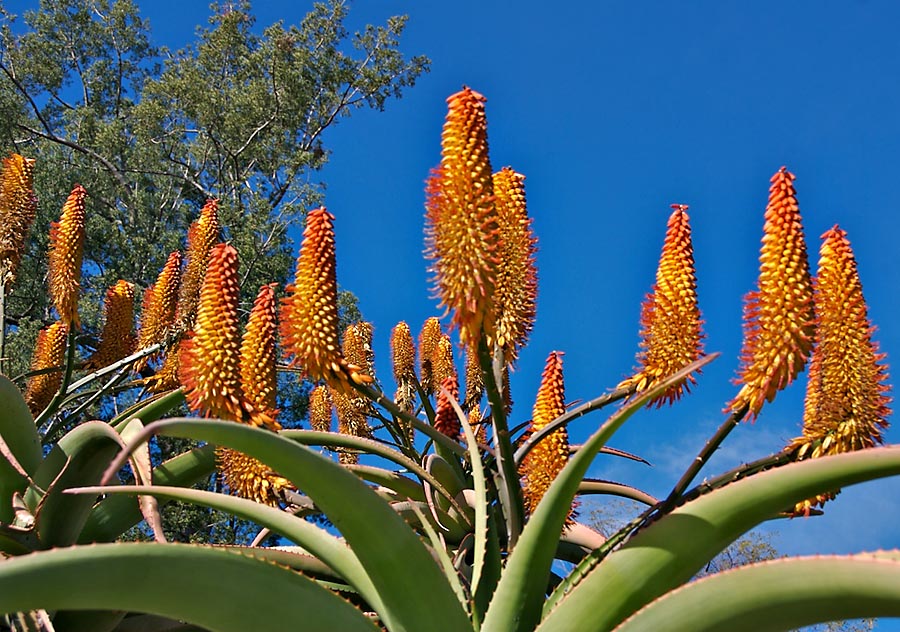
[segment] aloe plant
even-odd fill
[[[525,204],[524,177],[508,167],[495,173],[489,161],[484,97],[467,88],[450,97],[440,163],[427,182],[427,252],[452,330],[429,318],[416,344],[406,322],[392,330],[393,394],[375,379],[371,326],[363,322],[338,331],[335,217],[323,208],[310,211],[293,282],[278,308],[273,286],[262,287],[242,334],[237,253],[219,240],[215,201],[208,201],[188,237],[187,256],[173,255],[145,297],[140,330],[132,336],[128,312],[113,303],[132,290],[123,282],[110,290],[107,318],[111,333],[85,365],[76,358],[77,237],[84,214],[63,215],[54,246],[58,272],[52,290],[64,335],[38,348],[25,398],[12,382],[0,376],[0,552],[0,606],[14,626],[44,625],[60,629],[165,630],[181,621],[213,631],[280,628],[480,631],[784,629],[836,618],[900,615],[898,552],[781,560],[690,581],[713,557],[748,530],[776,516],[818,514],[839,488],[900,473],[900,447],[876,447],[888,422],[886,368],[873,340],[850,242],[837,227],[824,236],[817,277],[811,273],[792,176],[785,168],[774,174],[765,218],[759,287],[748,296],[739,393],[727,404],[725,421],[663,499],[621,483],[584,479],[595,457],[641,458],[614,450],[608,442],[641,408],[677,403],[717,353],[704,354],[688,208],[675,204],[668,223],[657,275],[641,313],[641,346],[634,374],[606,393],[573,408],[567,407],[562,352],[550,352],[531,414],[513,408],[508,375],[526,344],[536,311],[535,242]],[[812,357],[802,433],[781,451],[695,484],[697,475],[737,423],[754,416],[802,371]],[[283,546],[204,547],[163,542],[157,505],[174,499],[227,511],[279,536]],[[644,511],[608,539],[577,521],[579,494],[615,494],[644,503]],[[313,383],[309,430],[283,429],[275,406],[276,370],[297,372]],[[125,389],[137,402],[110,420],[67,424],[71,414]],[[192,439],[202,446],[164,463],[153,464],[147,442],[156,435]],[[566,428],[601,414],[607,417],[573,453]],[[122,533],[144,518],[159,542],[123,542]],[[230,495],[189,488],[217,467]],[[196,416],[163,419],[185,401]],[[464,389],[453,350],[465,353]],[[315,513],[328,517],[328,528],[306,521]],[[220,605],[228,598],[242,605],[238,615]],[[570,561],[572,570],[560,577],[555,560]],[[207,599],[212,582],[221,599]]]

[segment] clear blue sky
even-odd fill
[[[900,145],[900,3],[876,0],[796,2],[435,2],[382,0],[354,3],[350,25],[384,21],[391,14],[410,14],[402,51],[431,57],[433,71],[383,113],[359,112],[325,136],[333,157],[321,176],[328,184],[327,205],[336,217],[339,283],[357,294],[365,316],[375,324],[376,360],[384,380],[389,380],[388,339],[391,327],[404,318],[415,332],[426,317],[440,313],[430,295],[423,252],[423,180],[439,159],[439,138],[447,96],[466,84],[486,95],[491,157],[495,169],[508,165],[525,174],[529,207],[539,241],[540,286],[537,323],[513,380],[516,418],[528,418],[544,360],[551,350],[564,350],[568,398],[589,399],[616,385],[634,367],[640,302],[652,283],[671,202],[690,204],[707,350],[724,354],[703,375],[693,395],[675,408],[640,413],[615,437],[614,446],[641,454],[654,463],[653,469],[607,457],[597,460],[590,474],[633,484],[663,495],[723,418],[720,410],[736,391],[732,384],[741,340],[742,296],[754,287],[769,176],[784,164],[794,173],[809,246],[816,262],[820,234],[838,222],[853,243],[878,342],[892,363],[900,356],[900,262],[898,256]],[[900,481],[846,489],[821,518],[780,523],[778,544],[793,553],[846,552],[900,545]],[[800,431],[804,378],[765,410],[756,424],[739,427],[706,473],[710,475],[778,449]],[[209,15],[204,1],[138,0],[158,42],[178,48]],[[260,28],[278,20],[298,22],[307,3],[259,0],[253,4]],[[582,441],[604,418],[593,415],[572,427],[572,441]],[[14,13],[35,2],[6,2]],[[900,441],[893,427],[886,434],[888,442]]]

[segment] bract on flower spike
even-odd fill
[[[240,293],[238,274],[238,253],[231,245],[223,243],[215,246],[210,254],[208,269],[204,278],[192,334],[181,343],[179,377],[185,389],[185,396],[190,409],[204,416],[239,421],[243,420],[245,411],[240,372],[240,342],[238,312]]]
[[[690,225],[686,205],[673,204],[654,284],[642,305],[641,316],[641,351],[637,357],[639,365],[634,375],[618,385],[618,388],[634,387],[637,391],[642,391],[673,374],[700,358],[702,354],[702,323],[697,298],[696,281]],[[692,375],[653,399],[649,404],[658,406],[678,400],[688,389],[688,385],[696,382]]]
[[[104,306],[104,324],[97,349],[87,362],[86,367],[97,369],[105,367],[133,353],[135,344],[134,323],[134,284],[120,279],[115,285],[107,290]]]
[[[499,265],[495,298],[497,314],[496,342],[504,351],[508,361],[514,361],[518,356],[519,349],[524,346],[533,327],[536,314],[536,299],[537,295],[536,242],[527,212],[524,184],[525,176],[505,167],[492,176],[500,238],[498,250]]]
[[[249,420],[252,424],[264,426],[274,431],[280,429],[281,425],[276,419],[278,411],[276,402],[277,382],[276,370],[277,306],[275,294],[276,283],[261,286],[250,313],[249,319],[241,342],[240,361],[241,388],[245,399],[251,408]]]
[[[37,417],[49,404],[60,387],[64,368],[68,331],[68,325],[60,320],[39,331],[31,364],[31,370],[35,371],[57,367],[59,370],[33,376],[29,379],[24,398],[33,416]]]
[[[86,190],[80,185],[76,185],[64,205],[59,221],[51,224],[49,260],[49,291],[51,299],[62,321],[75,327],[79,324],[77,305],[79,293],[85,234],[85,204]]]
[[[283,301],[280,316],[281,336],[286,353],[294,356],[290,366],[302,366],[309,377],[314,380],[322,379],[339,390],[349,393],[353,390],[349,383],[367,384],[374,380],[363,373],[360,367],[348,363],[342,356],[338,340],[338,319],[335,245],[333,223],[334,217],[322,207],[309,212],[298,261],[295,282],[287,288],[289,294]]]
[[[500,237],[494,200],[492,173],[488,152],[486,118],[484,108],[485,97],[468,88],[448,97],[448,111],[442,135],[442,156],[440,167],[433,171],[426,184],[426,256],[432,260],[436,293],[451,315],[453,326],[459,328],[461,342],[475,347],[484,333],[490,341],[495,337],[495,311],[494,298],[499,264],[498,251]]]
[[[757,290],[748,294],[745,300],[744,331],[740,375],[736,381],[743,386],[729,407],[733,412],[747,407],[749,421],[757,416],[765,402],[773,400],[777,392],[792,382],[804,368],[812,349],[815,332],[813,293],[806,246],[793,183],[795,176],[782,167],[772,178],[765,218],[764,233],[760,255],[760,272]]]
[[[569,447],[567,431],[564,427],[554,431],[534,446],[523,462],[521,469],[523,480],[523,492],[527,513],[532,514],[552,483],[568,461]],[[552,352],[548,357],[538,391],[529,432],[530,435],[543,428],[565,412],[565,399],[561,352]],[[569,520],[574,518],[570,512]]]
[[[208,199],[201,209],[199,218],[188,228],[185,269],[182,276],[177,307],[176,324],[183,331],[190,330],[194,322],[202,284],[208,264],[211,249],[219,241],[220,225],[218,215],[218,199]]]
[[[888,427],[889,403],[885,355],[878,352],[878,344],[871,339],[874,329],[869,320],[855,258],[845,231],[836,226],[823,235],[817,276],[814,282],[817,323],[817,341],[812,353],[804,411],[803,434],[789,444],[788,449],[795,450],[799,459],[812,458],[870,448],[883,442],[882,431]],[[812,508],[834,497],[834,492],[820,495],[796,505],[795,513],[808,514]]]
[[[433,394],[436,389],[436,384],[433,378],[433,358],[436,347],[442,338],[442,334],[440,322],[437,317],[429,317],[424,323],[419,337],[420,370],[421,380],[421,384],[426,393]]]
[[[25,241],[37,213],[37,200],[33,191],[33,175],[35,161],[14,153],[3,159],[0,169],[0,284],[8,285],[15,280],[17,269],[25,249]]]

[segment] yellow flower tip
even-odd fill
[[[554,431],[537,444],[522,463],[521,472],[523,479],[523,495],[528,513],[532,514],[552,483],[568,461],[569,449],[567,432],[564,427]],[[543,428],[565,412],[565,399],[561,352],[552,352],[547,360],[533,410],[532,422],[528,431],[529,435]],[[570,513],[569,520],[574,516]]]
[[[436,430],[453,439],[458,439],[461,431],[461,424],[456,411],[452,404],[458,399],[459,390],[458,383],[455,376],[447,376],[442,380],[440,389],[437,396],[434,426]]]
[[[333,404],[330,396],[328,387],[324,385],[319,385],[312,390],[309,397],[309,422],[312,430],[320,432],[327,432],[331,431],[332,421],[332,414]]]
[[[155,344],[163,342],[174,323],[181,277],[182,254],[178,251],[173,251],[169,256],[154,284],[145,291],[142,305],[141,324],[138,336],[138,348],[142,349]]]
[[[49,262],[49,289],[51,298],[61,320],[76,327],[79,323],[77,308],[83,256],[83,247],[85,236],[85,204],[86,190],[80,185],[76,185],[64,205],[59,221],[51,224]]]
[[[0,283],[8,285],[15,280],[17,269],[25,250],[26,238],[37,213],[37,200],[33,191],[33,174],[35,161],[14,153],[3,159],[0,168]]]
[[[188,330],[193,326],[201,287],[208,264],[211,250],[219,240],[220,228],[217,199],[209,199],[201,209],[199,218],[189,226],[187,238],[186,261],[180,287],[176,313],[176,325],[183,330]]]
[[[536,258],[537,241],[533,234],[527,211],[524,184],[525,176],[505,167],[492,176],[500,238],[498,250],[499,263],[495,299],[497,313],[496,342],[504,349],[508,362],[517,359],[519,349],[524,346],[533,327],[536,314],[537,280]]]
[[[217,466],[222,475],[225,486],[232,494],[271,506],[278,506],[282,498],[282,491],[294,488],[290,481],[276,474],[267,466],[258,460],[234,450],[226,448],[216,448]]]
[[[68,325],[60,320],[39,331],[31,364],[31,370],[35,371],[59,367],[58,370],[33,376],[29,379],[24,398],[34,417],[38,416],[49,404],[61,385],[63,366],[66,352],[68,332]]]
[[[209,265],[202,285],[194,328],[190,336],[181,343],[179,375],[189,407],[204,416],[242,421],[246,410],[241,386],[240,367],[240,343],[238,313],[240,295],[237,252],[231,245],[222,243],[214,247],[209,258]]]
[[[435,350],[443,335],[438,317],[429,317],[424,323],[419,336],[420,364],[421,384],[426,393],[433,394],[435,390],[436,383],[433,377],[433,358]]]
[[[889,406],[887,366],[876,342],[871,339],[874,329],[869,319],[854,254],[844,231],[836,226],[823,235],[815,287],[817,314],[817,342],[813,350],[804,408],[803,434],[788,444],[788,449],[796,451],[797,459],[813,458],[870,448],[883,443],[882,431],[888,427]],[[830,493],[805,502],[807,508],[821,505],[834,495]]]
[[[276,430],[281,427],[275,419],[278,412],[276,408],[277,377],[276,373],[277,307],[275,292],[277,284],[272,283],[261,287],[254,302],[241,343],[240,360],[241,389],[248,404],[254,411],[250,422]]]
[[[813,289],[800,213],[793,184],[795,176],[783,167],[771,179],[760,257],[760,272],[757,290],[747,295],[744,316],[744,340],[741,355],[741,368],[738,380],[742,387],[737,396],[728,406],[735,412],[746,405],[749,420],[755,419],[766,401],[772,401],[779,390],[791,383],[804,368],[812,350],[815,328]]]
[[[104,306],[104,324],[97,349],[85,365],[89,368],[99,369],[110,365],[133,353],[135,345],[134,322],[134,284],[120,279],[115,285],[107,290]]]
[[[496,286],[499,262],[498,251],[500,236],[494,200],[492,173],[488,152],[486,116],[484,110],[484,97],[466,87],[448,99],[448,112],[442,134],[442,157],[440,167],[432,172],[426,186],[426,254],[432,261],[436,294],[451,313],[452,325],[458,328],[463,344],[474,345],[485,335],[492,340],[495,333],[495,310],[493,297]]]
[[[635,375],[619,384],[619,388],[634,387],[636,391],[643,391],[687,366],[702,356],[702,321],[698,304],[691,231],[686,205],[673,203],[656,277],[656,282],[642,305],[641,316],[641,350],[637,355],[638,365]],[[657,406],[678,400],[696,380],[693,374],[656,397],[648,403]]]

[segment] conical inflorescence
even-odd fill
[[[51,224],[49,260],[49,290],[51,299],[61,320],[65,323],[77,327],[79,323],[77,308],[79,295],[85,233],[85,204],[86,190],[80,185],[76,185],[64,204],[59,221]]]
[[[34,160],[15,153],[3,159],[0,168],[0,285],[8,285],[15,280],[18,267],[25,249],[26,239],[37,212],[37,200],[33,191]]]
[[[115,285],[107,290],[104,305],[104,324],[100,334],[99,344],[95,352],[88,360],[87,367],[98,369],[108,366],[130,355],[134,350],[136,340],[134,330],[134,284],[120,279]]]

